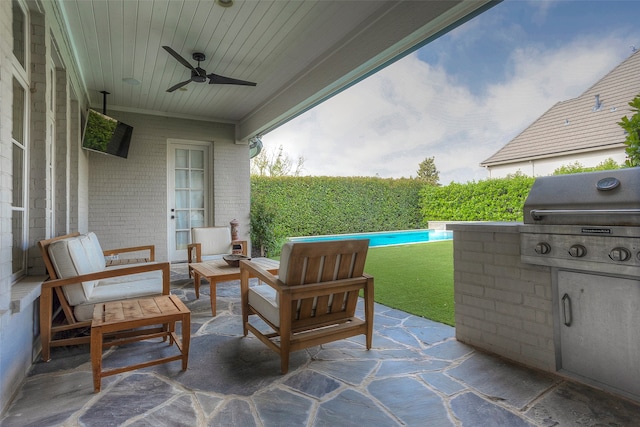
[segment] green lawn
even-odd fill
[[[454,326],[453,254],[453,241],[444,241],[419,244],[387,247],[369,248],[365,271],[374,277],[375,283],[375,301],[381,304],[436,321]]]

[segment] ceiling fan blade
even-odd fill
[[[186,67],[192,70],[197,72],[195,68],[185,59],[172,49],[171,47],[167,46],[162,46],[168,53],[172,55],[175,59]]]
[[[235,79],[218,75],[211,73],[206,76],[210,79],[209,84],[226,84],[237,85],[256,86],[256,83],[242,80]]]
[[[191,79],[184,81],[176,84],[168,89],[167,90],[166,92],[172,92],[184,86],[192,81]]]

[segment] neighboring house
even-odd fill
[[[0,410],[4,410],[39,355],[38,302],[45,269],[36,242],[75,231],[96,233],[104,249],[153,244],[157,261],[185,261],[190,225],[228,225],[234,218],[240,222],[240,238],[248,240],[250,196],[249,140],[273,129],[497,3],[490,0],[466,0],[453,2],[377,1],[340,2],[308,1],[159,0],[151,1],[108,0],[0,0]],[[128,159],[111,157],[81,149],[82,133],[89,108],[102,110],[101,90],[111,92],[107,100],[107,114],[134,127]],[[259,83],[256,88],[239,85],[210,85],[195,67],[198,53],[207,54],[201,67],[228,77]],[[162,47],[166,45],[183,55],[183,63]],[[170,93],[166,91],[191,77],[190,84]]]
[[[596,166],[610,157],[621,165],[626,158],[624,141],[626,137],[622,128],[617,124],[623,116],[631,116],[629,102],[640,93],[640,52],[634,52],[633,54],[577,98],[557,103],[527,128],[492,156],[479,164],[486,167],[490,178],[498,178],[519,172],[531,176],[550,175],[559,167],[577,162],[586,167]]]

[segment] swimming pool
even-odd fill
[[[374,247],[422,243],[434,241],[449,240],[453,239],[453,232],[448,230],[419,229],[421,230],[411,230],[347,234],[314,236],[296,237],[289,238],[289,241],[296,242],[306,242],[327,241],[353,239],[370,239],[369,247]]]

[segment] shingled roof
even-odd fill
[[[552,107],[521,133],[490,157],[479,164],[483,166],[491,166],[551,157],[596,151],[624,146],[625,135],[621,127],[617,124],[623,116],[632,114],[628,103],[640,93],[640,52],[635,52],[628,58],[577,98],[559,102]]]

